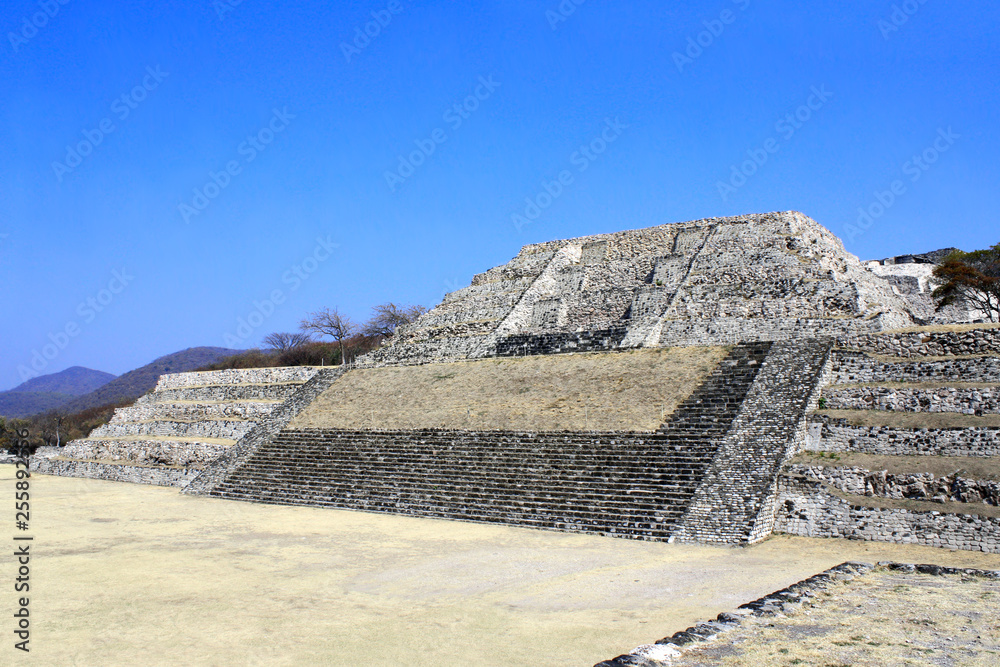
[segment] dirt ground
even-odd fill
[[[0,663],[50,665],[589,665],[655,640],[847,560],[923,562],[1000,569],[1000,556],[858,542],[781,537],[744,549],[664,544],[477,524],[308,508],[272,506],[184,496],[175,489],[93,480],[35,475],[31,481],[31,652],[27,657],[14,649],[11,634],[0,650]],[[13,496],[13,467],[1,466],[0,485]],[[7,555],[0,565],[4,577],[14,578],[14,557]],[[15,594],[9,589],[3,600],[6,619],[14,612]]]
[[[440,428],[525,430],[655,430],[729,352],[725,347],[688,347],[615,352],[502,358],[428,365],[351,370],[335,383],[289,424],[291,428],[314,427],[358,429],[393,429]]]
[[[757,618],[722,636],[718,642],[702,644],[673,662],[679,667],[749,667],[782,665],[881,667],[885,665],[978,665],[992,667],[1000,663],[1000,582],[960,575],[937,576],[877,570],[850,582],[835,582],[817,596],[817,601],[786,616]]]

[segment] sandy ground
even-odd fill
[[[676,408],[729,353],[726,347],[688,347],[634,350],[622,352],[548,355],[513,358],[500,358],[403,367],[391,367],[350,370],[289,423],[291,428],[311,427],[361,429],[451,428],[521,430],[628,430],[651,431],[659,427]]]
[[[851,582],[836,582],[818,595],[816,602],[785,616],[756,618],[723,635],[719,641],[699,645],[674,663],[680,667],[789,665],[879,667],[886,665],[976,665],[992,667],[1000,663],[1000,582],[961,575],[934,576],[916,573],[907,574],[882,570],[867,574]]]
[[[37,475],[31,481],[31,653],[25,656],[12,647],[14,592],[4,585],[3,613],[8,623],[0,664],[77,665],[591,665],[667,635],[847,560],[892,560],[999,569],[1000,556],[880,544],[781,537],[744,549],[673,545],[496,526],[320,509],[270,506],[183,496],[176,489]],[[0,487],[13,506],[13,467],[1,466]],[[16,570],[13,556],[5,556],[0,571],[10,582]]]

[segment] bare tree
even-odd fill
[[[957,303],[982,311],[991,322],[1000,321],[1000,243],[987,249],[970,252],[955,251],[946,257],[942,264],[934,268],[934,276],[938,285],[933,294],[939,310],[951,304]]]
[[[345,363],[344,341],[352,336],[358,329],[357,325],[346,315],[339,312],[337,308],[326,308],[312,313],[300,322],[300,327],[304,332],[313,333],[323,336],[330,336],[339,346],[341,354],[341,363]]]
[[[293,333],[283,332],[276,332],[266,336],[263,341],[268,347],[279,352],[284,352],[298,347],[311,341],[311,336],[307,333],[303,333],[297,332]]]
[[[382,336],[388,338],[393,336],[399,326],[411,323],[428,311],[426,307],[419,305],[407,305],[399,306],[390,302],[375,306],[372,310],[372,316],[365,325],[363,333],[368,336]]]

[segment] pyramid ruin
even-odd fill
[[[165,375],[155,390],[80,442],[39,450],[32,463],[37,472],[177,486],[190,493],[244,501],[327,507],[496,523],[651,540],[751,545],[775,532],[886,541],[1000,552],[1000,486],[990,466],[1000,450],[1000,329],[974,321],[978,314],[958,308],[934,311],[928,279],[934,260],[861,262],[828,230],[799,212],[717,218],[527,245],[509,263],[487,270],[352,367],[272,369]]]

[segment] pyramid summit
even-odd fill
[[[363,360],[372,365],[547,352],[553,347],[578,350],[782,340],[795,337],[833,336],[876,332],[915,324],[911,306],[893,286],[864,266],[829,230],[799,212],[778,212],[699,220],[528,245],[510,262],[475,276],[470,286],[448,294],[442,303],[401,332],[391,344]]]

